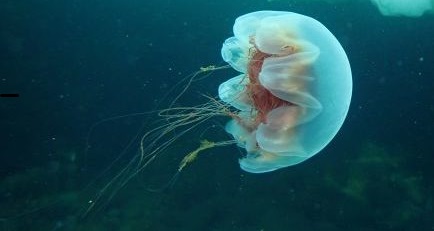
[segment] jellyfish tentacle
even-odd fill
[[[114,197],[121,188],[122,188],[134,177],[153,162],[160,155],[181,137],[196,128],[201,124],[216,116],[230,116],[232,112],[230,111],[229,106],[212,97],[205,96],[209,101],[204,104],[191,107],[174,107],[175,104],[190,87],[193,82],[202,80],[210,76],[215,71],[231,68],[229,64],[220,66],[211,65],[202,68],[177,82],[158,103],[157,107],[165,101],[181,84],[185,84],[172,100],[168,107],[164,109],[141,113],[137,113],[112,117],[99,121],[92,126],[88,133],[85,154],[89,149],[89,138],[96,127],[106,122],[132,116],[147,115],[157,115],[160,119],[154,120],[150,126],[154,127],[147,131],[139,138],[135,137],[115,160],[106,169],[101,175],[105,175],[127,152],[126,150],[133,144],[134,140],[138,140],[139,144],[138,150],[139,154],[135,156],[113,176],[102,187],[92,198],[82,213],[82,217],[86,217],[92,211],[96,209],[100,209]],[[177,176],[170,180],[172,181],[176,180]],[[174,133],[175,129],[178,132]],[[104,202],[101,206],[102,201]]]

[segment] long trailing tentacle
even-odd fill
[[[106,203],[108,203],[117,193],[123,187],[134,177],[151,163],[181,137],[190,132],[201,124],[216,116],[233,116],[229,106],[217,99],[202,95],[209,100],[207,103],[192,107],[172,107],[186,91],[190,87],[192,83],[207,77],[212,71],[229,68],[229,66],[220,66],[222,67],[209,66],[200,70],[185,78],[176,84],[173,89],[177,87],[183,82],[187,81],[183,89],[174,99],[168,108],[147,113],[145,114],[156,114],[160,119],[153,121],[157,126],[143,134],[140,139],[139,146],[139,154],[133,158],[107,183],[99,191],[93,199],[89,201],[89,205],[84,214],[85,217],[98,203],[102,198],[107,198]],[[107,119],[99,122],[95,126],[101,123],[121,118],[127,117],[127,115]],[[172,180],[175,181],[177,177],[176,175]],[[210,72],[202,76],[200,74]],[[113,167],[113,163],[109,168]],[[106,192],[110,192],[108,196]]]

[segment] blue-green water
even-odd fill
[[[20,93],[19,98],[0,98],[0,230],[262,230],[266,231],[295,230],[434,230],[433,180],[434,84],[434,16],[429,14],[416,18],[382,16],[371,3],[359,1],[332,4],[316,1],[183,1],[80,1],[20,1],[4,0],[0,4],[0,93]],[[338,39],[346,51],[352,67],[354,87],[352,104],[344,126],[332,142],[320,153],[302,164],[265,174],[248,174],[239,169],[238,161],[244,152],[231,145],[205,151],[179,175],[176,181],[164,190],[160,190],[177,170],[178,164],[187,153],[197,148],[201,139],[226,140],[231,138],[221,129],[227,119],[216,118],[200,126],[191,134],[176,141],[150,166],[130,180],[124,187],[103,188],[138,153],[139,141],[134,137],[147,131],[156,119],[155,115],[132,116],[101,123],[88,133],[95,122],[114,116],[148,111],[167,106],[176,95],[172,92],[167,100],[159,104],[162,97],[182,78],[204,66],[223,64],[220,55],[221,43],[231,35],[234,18],[246,13],[263,9],[291,11],[310,16],[322,22]],[[219,83],[237,74],[231,70],[222,70],[192,84],[178,104],[192,106],[205,102],[202,94],[216,96]]]

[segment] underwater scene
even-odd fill
[[[0,231],[141,231],[145,230],[276,231],[411,231],[434,230],[434,0],[221,0],[217,1],[131,0],[58,1],[42,0],[2,0],[0,7]]]

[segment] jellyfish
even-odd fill
[[[242,170],[253,173],[263,173],[298,164],[310,158],[322,150],[333,138],[342,126],[350,105],[352,90],[352,78],[349,62],[344,50],[338,41],[328,29],[315,19],[297,13],[274,11],[259,11],[237,17],[233,28],[234,36],[227,39],[224,43],[221,52],[223,59],[241,74],[224,82],[219,86],[218,93],[221,100],[237,109],[237,114],[227,123],[225,130],[233,136],[238,146],[246,150],[246,155],[238,161]]]
[[[96,196],[89,200],[85,215],[91,211],[103,201],[108,201],[135,176],[165,155],[177,151],[171,147],[183,137],[201,142],[199,147],[184,156],[170,180],[161,187],[149,187],[148,191],[160,191],[172,185],[183,170],[195,160],[199,154],[211,149],[226,146],[237,146],[244,151],[239,161],[242,170],[252,173],[265,173],[300,163],[320,152],[334,137],[342,125],[349,109],[352,90],[352,83],[350,65],[344,50],[332,33],[319,22],[307,16],[290,12],[268,11],[260,11],[243,15],[236,19],[234,27],[234,36],[225,40],[220,54],[227,65],[203,67],[198,71],[176,82],[164,98],[168,101],[165,108],[142,113],[137,113],[109,118],[96,123],[91,129],[87,137],[99,124],[132,116],[146,116],[146,129],[136,137],[138,152],[99,190]],[[183,95],[195,82],[205,80],[216,71],[233,67],[240,75],[224,81],[215,90],[219,96],[203,95],[205,103],[190,106],[179,103]],[[217,137],[208,131],[221,128],[226,131],[229,138],[223,139]],[[127,153],[127,149],[134,146],[132,140],[108,169],[118,166],[119,159]],[[227,123],[225,126],[214,126],[212,118],[223,117]]]
[[[433,8],[434,2],[433,0],[371,0],[372,3],[377,6],[381,13],[386,16],[401,16],[414,17],[418,17],[422,16],[425,12],[432,12]]]

